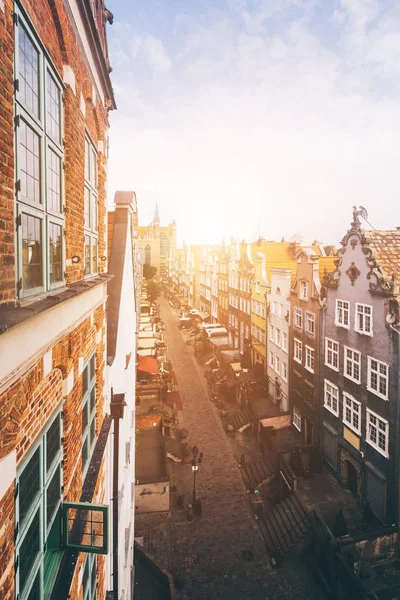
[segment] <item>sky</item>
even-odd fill
[[[110,152],[108,186],[110,203],[116,190],[136,190],[140,224],[149,224],[157,200],[162,226],[176,219],[179,243],[217,243],[232,236],[250,241],[262,236],[269,240],[289,239],[298,233],[307,243],[314,239],[337,246],[351,223],[353,204],[366,207],[372,227],[390,230],[400,225],[399,202],[400,166],[400,2],[389,0],[108,0],[107,7],[114,13],[114,24],[107,29],[113,84],[118,110],[110,113]]]

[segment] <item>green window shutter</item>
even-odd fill
[[[63,505],[64,530],[64,542],[66,548],[74,548],[84,552],[99,554],[108,554],[109,548],[109,506],[96,504],[76,502],[78,503],[64,502]]]

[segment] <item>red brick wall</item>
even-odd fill
[[[13,48],[14,44],[13,39],[12,0],[5,0],[5,12],[0,11],[0,166],[0,296],[0,303],[14,300],[15,294],[14,247],[14,163],[13,140]]]
[[[14,532],[15,526],[14,503],[14,495],[15,491],[13,483],[9,488],[6,493],[0,501],[0,592],[0,600],[14,600],[14,574],[13,570],[14,550]]]

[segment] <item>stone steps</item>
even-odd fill
[[[237,431],[243,431],[250,426],[252,421],[254,417],[249,409],[246,408],[242,410],[230,411],[228,413],[228,423],[232,425]]]
[[[267,483],[273,479],[276,475],[277,471],[264,455],[257,449],[255,449],[250,452],[242,456],[241,464],[242,474],[246,487],[251,492],[258,488],[262,484]]]
[[[269,554],[274,558],[288,554],[295,546],[300,544],[309,530],[309,517],[295,494],[291,493],[260,518],[259,523]]]

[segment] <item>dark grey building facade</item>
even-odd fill
[[[320,434],[322,453],[325,461],[342,485],[347,487],[364,503],[368,503],[377,518],[384,524],[398,523],[399,439],[399,409],[400,405],[398,377],[400,333],[399,322],[400,231],[365,231],[361,227],[362,210],[354,209],[352,226],[343,238],[336,269],[323,280],[322,296],[325,296],[325,308],[322,312],[320,347]]]

